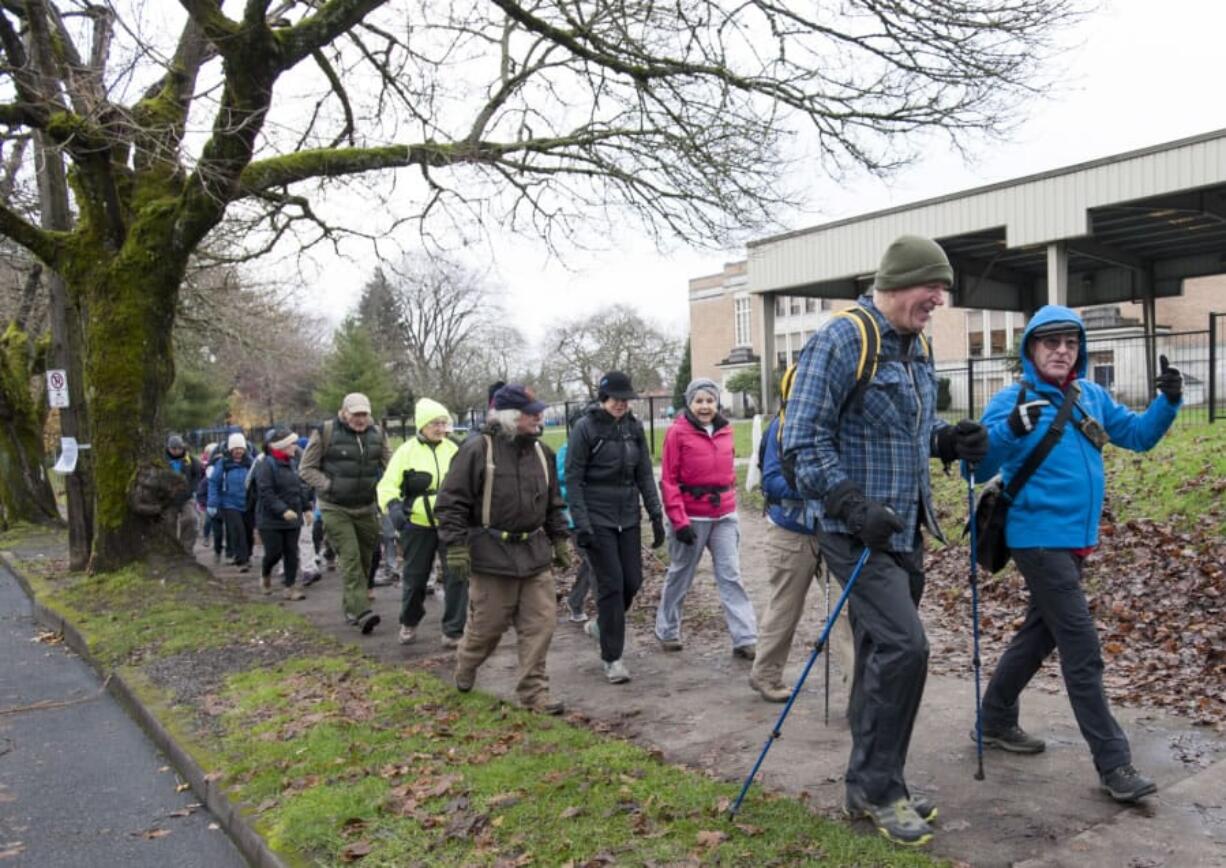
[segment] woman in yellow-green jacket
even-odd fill
[[[446,406],[425,397],[415,404],[416,434],[397,449],[378,485],[377,494],[380,507],[391,519],[399,534],[403,563],[399,642],[404,645],[415,641],[417,626],[425,615],[424,600],[428,581],[436,556],[444,568],[444,605],[442,628],[444,647],[455,648],[463,633],[467,607],[467,584],[454,579],[445,568],[445,552],[441,552],[433,509],[436,496],[458,447],[447,436],[452,421]]]

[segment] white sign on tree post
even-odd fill
[[[46,372],[49,408],[69,408],[69,395],[66,371],[59,369],[53,369]]]

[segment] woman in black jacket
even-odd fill
[[[628,401],[637,397],[628,375],[609,370],[598,383],[598,406],[591,408],[572,429],[567,446],[566,483],[577,545],[585,550],[593,569],[597,590],[597,620],[586,623],[584,630],[599,642],[608,682],[618,684],[631,680],[622,659],[625,636],[625,615],[642,583],[640,523],[642,502],[650,518],[653,532],[652,548],[660,547],[665,539],[662,512],[652,471],[652,463],[643,427],[630,411]]]
[[[271,437],[267,454],[256,466],[254,483],[258,494],[256,521],[264,547],[261,576],[261,590],[266,594],[271,593],[271,574],[278,561],[282,559],[284,567],[284,596],[290,600],[303,600],[306,594],[296,585],[299,563],[299,538],[305,512],[311,508],[309,491],[298,475],[294,460],[297,449],[297,434],[287,429],[277,429]]]

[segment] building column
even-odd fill
[[[761,314],[758,318],[760,333],[759,348],[762,403],[762,412],[769,414],[778,410],[778,397],[774,392],[772,374],[775,362],[775,296],[769,293],[762,293],[758,295],[761,303]]]
[[[1134,283],[1140,290],[1143,319],[1143,328],[1145,336],[1146,370],[1149,377],[1154,377],[1158,369],[1156,345],[1156,307],[1154,291],[1153,271],[1151,267],[1143,271],[1134,272]]]
[[[1068,255],[1066,243],[1062,241],[1048,243],[1046,252],[1047,272],[1047,294],[1046,303],[1064,306],[1068,306]]]

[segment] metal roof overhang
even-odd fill
[[[1068,305],[1076,307],[1139,299],[1150,289],[1156,297],[1180,295],[1183,279],[1226,272],[1226,129],[1191,138],[757,241],[749,244],[749,289],[759,294],[851,298],[869,288],[878,257],[892,239],[906,232],[936,237],[956,269],[952,303],[962,307],[1030,311],[1047,301],[1049,246],[1063,243],[1068,265]]]

